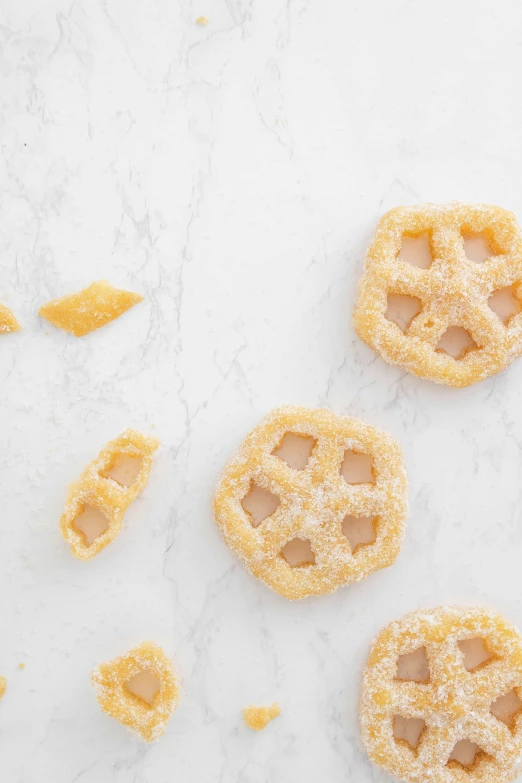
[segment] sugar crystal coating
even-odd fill
[[[522,715],[516,716],[511,729],[492,713],[492,706],[499,697],[513,690],[522,695],[522,635],[500,615],[487,609],[450,606],[415,612],[391,623],[380,632],[372,647],[364,673],[360,707],[361,734],[364,747],[372,761],[406,783],[464,783],[506,783],[522,772]],[[429,667],[429,679],[424,682],[397,679],[398,658],[424,647]],[[394,738],[393,725],[396,717],[426,721],[416,749]],[[481,638],[492,655],[488,662],[469,672],[459,642]],[[458,743],[472,751],[469,766],[462,766],[451,758]]]
[[[423,378],[456,387],[467,386],[499,372],[522,354],[522,312],[517,313],[506,322],[488,305],[488,300],[497,292],[509,286],[522,302],[522,233],[512,213],[496,206],[455,203],[445,205],[429,204],[393,209],[381,218],[367,256],[363,276],[359,282],[354,319],[356,331],[382,358]],[[428,233],[433,261],[428,268],[419,268],[399,258],[402,237],[420,237]],[[396,323],[386,318],[389,297],[414,297],[421,302],[420,311],[403,332]],[[465,329],[472,339],[462,358],[455,358],[436,348],[442,336],[453,327]],[[491,249],[491,256],[479,264],[466,257],[464,238],[479,235],[485,236]]]
[[[214,494],[214,516],[226,542],[254,576],[288,599],[298,599],[315,594],[329,594],[342,585],[359,581],[374,571],[392,564],[400,552],[407,511],[407,480],[400,447],[391,437],[357,419],[339,416],[327,410],[287,406],[272,411],[245,440],[238,453],[225,468]],[[296,471],[274,453],[288,432],[314,438],[316,442],[305,468]],[[346,450],[372,456],[375,477],[372,483],[348,484],[340,474]],[[281,501],[274,512],[258,524],[241,504],[248,494],[252,482],[278,497]],[[374,518],[375,538],[370,544],[361,546],[353,553],[342,526],[346,516]],[[310,541],[315,562],[292,567],[282,554],[283,548],[296,537]]]
[[[6,306],[0,303],[0,333],[8,333],[14,331],[21,331],[21,328],[14,315],[10,309]]]
[[[78,480],[71,485],[64,511],[60,520],[60,529],[63,537],[70,544],[72,553],[78,559],[89,560],[115,539],[121,530],[124,513],[131,503],[141,494],[147,483],[155,453],[160,441],[153,437],[144,435],[132,429],[127,429],[116,439],[107,443],[95,460],[88,464]],[[74,525],[86,505],[102,513],[107,519],[107,529],[98,536],[89,544],[84,533]],[[135,481],[129,486],[123,486],[116,481],[103,475],[107,472],[119,457],[136,457],[141,459],[141,464]]]
[[[258,706],[250,705],[243,709],[243,715],[246,725],[255,731],[262,731],[268,724],[272,720],[280,714],[280,709],[279,704],[276,702],[268,706]]]
[[[109,662],[100,664],[91,674],[91,681],[102,710],[136,733],[146,742],[154,742],[165,733],[168,721],[178,702],[178,688],[176,676],[171,662],[160,647],[148,641],[142,643],[124,655]],[[150,672],[159,681],[159,688],[151,705],[128,690],[126,683],[144,671]]]
[[[51,301],[41,306],[38,314],[49,321],[54,325],[76,336],[83,336],[94,330],[102,327],[114,320],[144,298],[139,294],[114,288],[105,280],[95,282],[81,291]]]

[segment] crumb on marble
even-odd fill
[[[196,23],[203,26],[207,25],[209,22],[208,18],[204,16],[201,16],[196,19]]]
[[[255,731],[260,731],[264,729],[270,721],[277,717],[280,713],[280,709],[279,704],[276,702],[269,706],[258,706],[250,705],[243,709],[243,715],[246,725]]]
[[[18,668],[21,670],[24,670],[26,666],[26,664],[22,662],[18,664]]]

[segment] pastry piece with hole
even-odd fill
[[[276,702],[268,706],[258,706],[250,705],[243,709],[243,714],[244,720],[247,726],[255,731],[261,731],[275,718],[280,715],[280,709],[279,704]]]
[[[160,647],[152,642],[144,642],[125,654],[107,663],[100,664],[91,674],[91,679],[99,703],[103,711],[137,734],[146,742],[154,742],[164,734],[171,715],[177,705],[178,697],[177,679],[171,662]]]
[[[101,280],[93,283],[81,291],[51,301],[41,306],[39,310],[39,315],[58,327],[78,337],[83,336],[94,330],[98,329],[116,319],[136,304],[143,300],[143,295],[115,288],[106,281]]]
[[[339,587],[361,580],[374,571],[392,564],[400,551],[407,513],[406,476],[400,448],[391,437],[359,420],[335,415],[331,411],[287,406],[274,410],[246,438],[238,453],[225,468],[214,494],[214,516],[226,542],[252,574],[286,598],[299,599],[310,595],[331,593]]]
[[[454,202],[446,205],[428,204],[393,209],[381,218],[367,256],[363,275],[359,283],[353,322],[358,333],[382,358],[423,378],[456,387],[464,387],[495,374],[522,355],[522,232],[512,213],[495,206]]]
[[[104,447],[96,459],[87,466],[77,481],[70,487],[65,508],[60,520],[60,529],[63,537],[70,544],[73,555],[80,560],[89,560],[115,539],[121,529],[123,516],[130,504],[143,492],[148,480],[155,452],[160,444],[156,438],[128,429]]]
[[[514,780],[521,772],[522,744],[522,637],[517,629],[499,615],[487,609],[450,606],[415,612],[391,623],[380,632],[372,647],[364,673],[360,707],[361,732],[363,744],[371,760],[399,779],[408,783],[504,783]]]
[[[7,306],[0,304],[0,334],[4,334],[15,331],[21,331],[21,328],[17,320],[11,310]]]

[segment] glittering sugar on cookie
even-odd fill
[[[509,783],[522,772],[520,762],[522,755],[522,638],[519,632],[501,616],[487,609],[450,607],[415,612],[393,622],[381,631],[374,643],[364,672],[360,708],[361,733],[363,744],[370,758],[397,778],[408,783],[464,783]]]
[[[116,319],[136,304],[142,301],[144,297],[139,294],[114,288],[106,281],[97,281],[81,291],[51,301],[41,306],[38,314],[49,321],[54,325],[76,336],[83,336],[94,330],[98,329]]]
[[[128,507],[145,488],[159,442],[156,438],[128,429],[104,447],[96,459],[87,466],[79,478],[70,488],[65,508],[60,520],[60,529],[63,537],[70,544],[72,553],[78,559],[89,560],[115,539],[122,527],[123,515]]]
[[[451,203],[447,205],[430,204],[392,209],[380,221],[367,256],[363,275],[359,283],[354,318],[356,331],[382,358],[423,378],[456,387],[464,387],[497,373],[522,354],[522,233],[512,213],[498,207],[476,204]]]
[[[287,598],[298,599],[309,595],[331,593],[339,587],[363,579],[374,571],[392,564],[400,551],[407,513],[406,476],[400,448],[390,436],[356,419],[338,416],[330,411],[287,406],[274,410],[245,440],[236,457],[226,466],[214,496],[214,516],[226,542],[253,575]]]
[[[169,720],[177,705],[178,697],[178,688],[176,676],[171,662],[160,647],[152,642],[142,643],[125,654],[107,663],[100,664],[91,674],[91,680],[99,703],[103,711],[137,734],[146,742],[154,742],[164,734]]]

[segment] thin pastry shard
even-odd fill
[[[511,212],[494,206],[456,203],[445,205],[430,204],[395,208],[381,218],[367,256],[363,275],[359,283],[354,319],[356,331],[382,358],[423,378],[456,387],[467,386],[499,372],[522,354],[522,232]],[[415,264],[410,246],[422,240],[429,243],[431,262],[426,263],[424,244],[422,264]],[[468,248],[472,240],[485,248],[481,256]],[[402,301],[419,302],[418,313],[411,306],[407,312]],[[409,242],[407,254],[403,252],[404,242]]]
[[[4,695],[7,687],[7,682],[5,678],[1,677],[0,678],[0,699]]]
[[[143,299],[140,294],[114,288],[106,281],[97,281],[82,291],[53,300],[41,306],[38,314],[49,321],[54,325],[76,336],[83,336],[113,321]]]
[[[436,609],[414,612],[390,624],[380,632],[372,647],[364,673],[360,707],[361,732],[363,744],[371,760],[399,779],[411,783],[456,783],[506,783],[515,779],[522,770],[522,722],[518,695],[522,694],[522,637],[517,629],[496,613],[482,608],[441,607]],[[425,651],[429,676],[421,678],[415,676],[415,666],[411,667],[409,675],[397,676],[401,661],[418,653],[420,649]],[[483,662],[471,668],[469,658],[471,652]]]
[[[252,574],[286,598],[298,599],[315,594],[329,594],[342,585],[359,581],[374,571],[392,564],[400,552],[407,510],[407,481],[400,448],[391,437],[359,420],[335,415],[331,411],[287,406],[274,410],[245,440],[236,457],[226,466],[214,494],[214,516],[226,542]],[[347,517],[372,520],[374,535],[355,543],[353,552],[344,522]],[[311,450],[308,442],[306,465],[302,459],[303,447],[299,448],[297,463],[289,452],[287,434],[314,440]]]
[[[164,734],[171,715],[177,705],[178,697],[178,688],[176,676],[171,662],[160,647],[151,642],[144,642],[123,655],[109,662],[100,664],[91,674],[91,680],[99,703],[103,711],[137,734],[146,742],[154,742]]]
[[[269,706],[258,706],[250,705],[243,709],[243,715],[246,725],[250,728],[256,731],[262,731],[268,724],[272,720],[280,714],[280,709],[279,704],[276,702]]]
[[[70,488],[65,508],[60,520],[60,527],[63,538],[71,545],[72,554],[78,559],[89,560],[115,539],[121,529],[123,516],[127,508],[144,489],[148,480],[155,452],[160,444],[156,438],[128,429],[104,447],[96,459],[87,466],[79,478]]]
[[[21,328],[14,315],[10,309],[6,306],[0,303],[0,333],[7,333],[15,331],[21,331]]]

